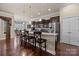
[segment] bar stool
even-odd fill
[[[29,36],[29,31],[25,30],[24,31],[24,36],[23,34],[24,39],[23,40],[24,46],[25,48],[26,44],[28,44]]]
[[[28,43],[34,46],[35,46],[35,39],[34,35],[29,35],[29,38]]]
[[[22,32],[22,30],[20,30],[20,43],[21,41],[20,45],[25,47],[25,45],[27,42],[29,34],[27,30],[26,32],[25,28]]]
[[[38,42],[38,46],[40,49],[45,48],[45,52],[46,50],[46,44],[47,40],[42,38],[41,39],[42,32],[39,31],[35,32],[34,31],[35,43],[35,47]],[[43,44],[44,42],[44,46]]]
[[[22,46],[22,30],[19,31],[20,41],[20,46]]]

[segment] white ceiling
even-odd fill
[[[15,15],[25,16],[31,18],[35,18],[40,16],[49,14],[55,12],[59,11],[59,10],[61,7],[62,6],[65,4],[57,3],[0,3],[0,10],[7,12],[9,12]],[[49,7],[51,10],[52,11],[48,11]],[[40,12],[40,15],[37,14]]]

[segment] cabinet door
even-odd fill
[[[78,47],[79,45],[79,17],[77,17],[76,26],[76,40]]]
[[[61,42],[69,44],[70,42],[70,21],[66,18],[67,19],[63,19],[62,26],[62,31],[61,36],[62,36],[61,40],[63,40]]]
[[[62,42],[74,45],[79,46],[79,17],[73,17],[69,18],[63,19],[62,26],[62,34],[61,32],[62,39],[61,37],[62,41]]]
[[[71,37],[70,44],[79,46],[79,17],[73,17],[71,23],[71,33],[72,31]]]

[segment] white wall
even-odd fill
[[[60,18],[64,18],[68,17],[77,16],[79,15],[79,4],[71,4],[69,5],[68,5],[60,9]]]

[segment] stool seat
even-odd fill
[[[36,38],[32,35],[29,35],[29,39]]]
[[[48,41],[46,39],[42,39],[42,37],[40,40],[40,37],[37,41],[36,39],[36,42],[41,43]]]

